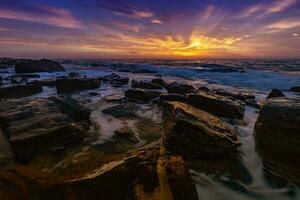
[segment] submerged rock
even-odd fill
[[[218,118],[204,111],[198,109],[186,104],[178,102],[169,102],[164,105],[163,118],[163,143],[166,149],[171,152],[189,157],[190,156],[198,156],[204,158],[231,157],[235,157],[238,152],[237,147],[241,145],[236,135],[231,128],[230,128]]]
[[[125,92],[125,97],[137,100],[144,102],[149,102],[151,100],[159,97],[161,93],[157,91],[151,91],[139,89],[130,89],[126,91]]]
[[[285,95],[279,90],[274,88],[273,90],[272,88],[272,90],[267,97],[267,99],[275,98],[280,97],[285,97]]]
[[[132,118],[137,117],[136,113],[138,110],[138,106],[132,103],[124,103],[126,104],[121,104],[106,108],[102,112],[106,114],[109,114],[117,118],[121,118],[123,117],[128,118]]]
[[[242,102],[234,101],[226,97],[211,93],[199,92],[197,94],[193,94],[188,96],[187,98],[189,104],[194,106],[200,109],[220,117],[231,118],[242,119],[243,117],[245,108]]]
[[[45,72],[50,72],[61,71],[65,71],[65,69],[57,62],[51,60],[43,59],[39,60],[35,60],[23,59],[25,60],[21,60],[15,64],[15,72],[18,73],[26,73]]]
[[[43,91],[42,87],[37,85],[15,85],[17,86],[12,86],[4,87],[0,88],[0,98],[9,99],[14,98],[18,98],[25,97],[40,93]]]
[[[167,85],[166,88],[169,93],[185,94],[190,93],[195,91],[195,88],[193,86],[186,84],[175,82],[172,83]]]
[[[68,93],[72,93],[78,91],[85,90],[98,89],[100,86],[100,82],[98,79],[86,78],[60,78],[56,79],[56,87],[57,91],[59,94]]]
[[[148,89],[161,89],[163,88],[159,85],[155,83],[142,81],[138,81],[132,80],[131,85],[133,88]]]
[[[263,161],[263,163],[266,169],[270,174],[300,183],[300,161],[298,158],[300,154],[300,100],[298,99],[280,98],[268,99],[262,107],[257,121],[255,127],[255,136],[256,148]]]

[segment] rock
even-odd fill
[[[78,91],[85,90],[98,89],[100,86],[100,82],[98,79],[84,78],[70,78],[64,79],[56,79],[56,87],[57,91],[59,94],[68,93],[72,93]]]
[[[0,105],[0,117],[1,119],[0,124],[4,133],[6,135],[11,147],[17,161],[22,162],[26,162],[38,155],[51,150],[54,148],[63,146],[83,139],[86,135],[88,127],[85,123],[76,121],[70,116],[61,112],[59,105],[55,102],[48,99],[39,99],[31,100],[25,99],[23,100],[19,100],[3,102]]]
[[[32,195],[32,199],[40,199],[47,200],[57,199],[66,200],[75,197],[79,200],[95,200],[100,198],[103,199],[140,199],[147,200],[156,199],[171,200],[175,199],[182,200],[197,200],[198,198],[196,189],[183,160],[180,156],[168,156],[161,150],[157,148],[143,150],[125,159],[114,161],[98,168],[84,176],[79,177],[73,180],[51,185],[45,189]]]
[[[241,119],[243,118],[244,110],[245,110],[244,105],[240,102],[231,100],[231,99],[218,95],[210,93],[200,92],[196,93],[198,94],[193,94],[188,96],[187,98],[189,104],[194,106],[200,109],[210,113],[219,117],[232,118]]]
[[[113,86],[118,87],[122,86],[123,85],[127,85],[129,81],[129,78],[125,77],[122,77],[114,73],[103,77],[102,79],[103,81],[113,85]]]
[[[206,112],[180,102],[169,102],[164,105],[163,116],[163,144],[167,150],[177,155],[183,155],[186,157],[191,157],[195,156],[205,158],[236,157],[238,153],[237,147],[240,146],[237,136],[227,125],[218,118]]]
[[[262,107],[255,126],[255,136],[256,148],[263,161],[264,166],[268,173],[293,181],[300,183],[300,161],[298,158],[300,154],[300,99],[291,99],[282,97],[282,98],[268,99]]]
[[[65,69],[57,62],[45,59],[38,60],[34,60],[24,59],[25,60],[20,60],[19,62],[15,64],[15,72],[18,73],[27,73],[44,72],[50,72],[61,71],[65,71]]]
[[[199,87],[198,90],[208,92],[210,91],[209,88],[205,87]]]
[[[130,89],[126,91],[125,92],[125,97],[138,100],[143,102],[147,102],[151,100],[159,97],[161,93],[157,91],[150,91],[139,89]]]
[[[124,104],[121,104],[110,107],[103,110],[102,112],[106,114],[109,114],[117,118],[133,118],[137,117],[136,113],[138,109],[138,106],[132,103],[128,103]]]
[[[159,85],[151,82],[138,81],[132,80],[131,85],[133,88],[148,89],[161,89],[163,88]]]
[[[18,98],[25,97],[40,93],[43,91],[42,87],[34,85],[15,85],[17,86],[12,86],[4,87],[0,88],[0,98],[8,99],[13,98]]]
[[[26,83],[26,85],[30,85],[43,86],[47,86],[52,87],[56,85],[56,79],[45,79],[43,80],[39,80],[33,81]]]
[[[295,92],[300,92],[300,86],[295,86],[297,87],[293,87],[289,90]]]
[[[3,80],[1,76],[0,77],[0,85],[4,84],[2,82]]]
[[[169,93],[185,94],[194,92],[195,90],[193,86],[186,84],[174,82],[172,83],[167,85],[166,88]]]
[[[11,76],[6,77],[9,78],[16,78],[20,79],[24,78],[29,79],[40,78],[40,75],[38,74],[15,74]]]
[[[165,86],[166,88],[167,83],[161,78],[154,78],[156,79],[152,79],[151,82],[152,83],[159,85],[164,88]]]
[[[76,72],[70,72],[69,75],[69,77],[73,78],[80,77],[80,74]]]
[[[170,94],[162,94],[160,97],[161,100],[168,101],[173,101],[186,102],[187,100],[187,99],[184,95],[176,94],[172,94],[168,93]]]
[[[241,92],[237,93],[233,93],[225,91],[215,91],[216,94],[219,95],[227,97],[230,97],[236,100],[244,101],[249,100],[255,100],[255,96],[252,94]]]
[[[129,141],[127,142],[133,143],[135,144],[139,142],[138,138],[134,135],[136,134],[128,127],[126,126],[124,127],[119,130],[115,131],[115,136],[114,134],[113,139],[118,140]]]
[[[276,89],[272,89],[272,90],[267,97],[267,99],[275,98],[280,97],[285,97],[285,96],[280,90]]]
[[[157,73],[157,71],[148,69],[141,69],[139,70],[135,70],[131,72],[134,73],[139,73],[148,74],[152,74]]]

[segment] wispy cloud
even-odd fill
[[[76,20],[73,16],[71,12],[65,9],[58,8],[41,5],[35,7],[42,11],[41,13],[37,13],[28,11],[15,10],[7,9],[0,9],[0,18],[4,19],[25,21],[37,23],[50,25],[59,27],[70,28],[78,28],[82,27],[80,21]]]
[[[290,18],[286,19],[283,19],[273,23],[265,27],[266,30],[267,28],[268,33],[284,31],[285,30],[294,28],[299,27],[300,27],[300,19],[298,18]]]

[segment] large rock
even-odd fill
[[[124,141],[136,144],[137,142],[138,144],[139,140],[135,135],[136,135],[134,131],[129,128],[129,127],[126,126],[122,128],[116,131],[115,130],[115,135],[113,136],[113,140],[114,139],[118,141]]]
[[[252,94],[244,92],[234,92],[220,91],[216,91],[214,92],[218,95],[229,97],[237,100],[244,101],[244,102],[248,100],[255,100],[255,96]],[[206,91],[209,92],[209,90]]]
[[[151,80],[152,83],[160,85],[162,87],[164,87],[168,84],[161,78],[156,78]]]
[[[133,118],[137,117],[138,106],[136,104],[130,103],[124,103],[126,104],[121,104],[112,106],[107,108],[102,111],[103,113],[111,115],[117,118]]]
[[[68,93],[72,93],[78,91],[85,90],[98,89],[100,86],[100,81],[99,79],[81,78],[58,78],[56,81],[56,87],[57,91],[59,94]]]
[[[52,199],[68,200],[73,197],[79,200],[86,200],[107,199],[120,200],[124,199],[129,200],[136,200],[140,199],[147,200],[161,199],[166,200],[197,200],[198,198],[195,186],[192,180],[183,160],[180,156],[167,156],[163,151],[158,148],[154,148],[152,149],[147,149],[129,157],[121,160],[117,160],[100,167],[89,173],[73,180],[51,185],[45,189],[35,193],[32,195],[32,199],[54,200]]]
[[[143,81],[140,81],[132,80],[131,85],[133,88],[148,89],[161,89],[163,88],[159,85],[155,83]]]
[[[103,81],[108,83],[114,86],[115,87],[119,87],[125,85],[127,85],[129,81],[129,78],[127,77],[122,77],[117,74],[113,73],[112,74],[105,76],[102,78],[101,78]]]
[[[37,60],[29,60],[23,59],[25,60],[21,60],[15,64],[15,72],[18,73],[26,73],[45,72],[50,72],[61,71],[65,71],[65,69],[57,62],[45,59]]]
[[[55,148],[64,146],[73,142],[81,140],[86,136],[86,132],[88,128],[87,124],[83,122],[77,122],[73,116],[68,113],[63,113],[59,105],[55,102],[48,99],[38,99],[34,100],[19,100],[4,102],[0,103],[0,123],[17,161],[21,162],[25,162],[42,153],[46,152]]]
[[[289,90],[295,92],[300,92],[300,86],[296,86],[294,87],[293,87]]]
[[[174,83],[171,83],[167,85],[166,86],[167,91],[170,93],[185,94],[190,93],[195,91],[195,88],[193,86],[186,84],[176,82],[172,82]]]
[[[166,149],[171,152],[189,157],[194,156],[205,158],[227,157],[234,157],[238,154],[237,148],[240,144],[234,131],[230,128],[218,118],[206,112],[180,102],[168,102],[162,107],[164,108],[163,115],[163,143]]]
[[[18,98],[25,97],[40,93],[43,91],[42,87],[37,85],[15,85],[17,86],[12,86],[4,87],[0,88],[0,98],[10,99],[11,98]]]
[[[194,106],[200,109],[220,117],[231,118],[241,119],[243,118],[244,110],[244,106],[242,102],[236,101],[234,101],[226,97],[210,93],[200,92],[196,93],[198,94],[193,94],[188,96],[187,98],[189,104]]]
[[[147,102],[160,96],[161,93],[157,91],[150,91],[139,89],[130,89],[126,91],[125,92],[125,97],[137,100],[144,102]]]
[[[276,98],[267,100],[262,107],[257,121],[255,127],[255,138],[257,150],[263,161],[265,167],[271,174],[284,177],[287,179],[298,181],[300,184],[300,160],[298,159],[300,154],[300,99]]]
[[[267,97],[267,99],[275,98],[280,97],[285,97],[285,95],[279,90],[274,88],[273,90],[272,88],[272,90]]]

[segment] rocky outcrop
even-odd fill
[[[125,92],[125,97],[132,99],[133,99],[144,102],[149,102],[151,100],[159,97],[161,93],[157,91],[151,91],[139,89],[130,89],[126,91]]]
[[[3,130],[8,140],[17,161],[21,162],[25,162],[40,154],[51,150],[57,147],[62,147],[73,142],[81,140],[86,136],[86,132],[88,128],[87,124],[84,122],[79,122],[75,116],[79,114],[80,110],[74,110],[74,115],[69,112],[63,113],[59,105],[55,102],[48,99],[37,99],[35,100],[19,100],[4,102],[1,103],[0,108],[0,122]]]
[[[57,62],[50,60],[45,59],[37,60],[29,60],[24,59],[19,61],[15,64],[15,72],[18,73],[26,73],[45,72],[50,72],[61,71],[65,71],[65,69]]]
[[[230,128],[218,118],[206,112],[180,102],[168,102],[162,107],[164,108],[163,115],[163,143],[166,149],[172,153],[187,156],[185,157],[195,156],[203,158],[234,157],[238,154],[237,148],[240,144],[234,131]]]
[[[14,85],[16,86],[12,86],[4,87],[0,88],[0,98],[6,99],[17,98],[25,97],[40,93],[43,91],[42,87],[37,85]]]
[[[300,92],[300,86],[295,86],[297,87],[293,87],[289,90],[295,92]]]
[[[171,83],[166,86],[167,91],[170,93],[185,94],[190,93],[195,91],[195,88],[193,86],[186,84],[175,82]]]
[[[78,91],[85,90],[98,89],[100,86],[100,80],[96,79],[86,78],[60,78],[56,79],[56,87],[57,91],[59,94],[68,93],[72,93]]]
[[[268,99],[262,107],[257,121],[255,127],[255,136],[256,148],[263,161],[264,166],[269,173],[276,176],[283,177],[286,179],[296,181],[300,184],[300,161],[298,158],[300,154],[300,100],[298,99],[280,98]]]
[[[189,104],[194,106],[200,109],[210,113],[217,116],[226,118],[241,119],[243,118],[244,110],[244,106],[242,102],[236,101],[234,101],[226,97],[211,93],[199,92],[197,94],[193,94],[188,96],[187,98]]]
[[[275,98],[280,97],[285,97],[285,95],[279,90],[274,88],[273,90],[272,88],[272,90],[267,97],[267,99]]]
[[[161,89],[163,88],[159,85],[155,83],[150,82],[140,81],[132,80],[131,84],[132,88],[148,89]]]

